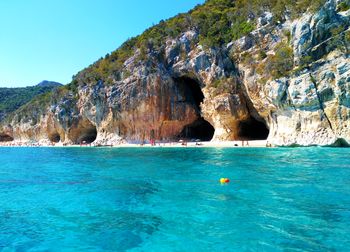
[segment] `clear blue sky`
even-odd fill
[[[33,85],[43,80],[57,81],[65,84],[70,82],[73,74],[86,67],[101,57],[117,48],[128,38],[139,34],[147,28],[157,23],[162,19],[166,19],[182,12],[186,12],[198,4],[204,3],[204,0],[97,0],[0,0],[0,87],[9,87]]]

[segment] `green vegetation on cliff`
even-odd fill
[[[338,11],[346,11],[350,9],[350,1],[344,1],[346,2],[341,2],[338,6]]]
[[[275,54],[266,56],[266,60],[258,65],[257,70],[258,73],[262,75],[265,73],[267,73],[274,79],[280,78],[284,76],[287,76],[293,68],[293,49],[285,42],[281,42],[276,46],[275,50]]]
[[[60,83],[44,81],[35,86],[32,86],[20,88],[0,88],[0,121],[2,121],[7,114],[14,111],[23,105],[27,103],[35,97],[39,95],[46,94],[52,90],[52,89],[62,85]]]
[[[31,119],[33,125],[40,120],[40,115],[45,115],[47,110],[50,105],[60,103],[61,99],[65,99],[71,101],[65,105],[70,106],[75,103],[78,97],[77,83],[74,81],[70,83],[70,84],[51,89],[50,91],[37,95],[29,102],[17,109],[14,113],[10,113],[6,119],[8,123],[11,119],[12,121],[16,116],[18,120],[23,119]]]
[[[119,79],[128,74],[122,69],[125,61],[135,53],[136,49],[140,50],[139,56],[141,60],[146,60],[146,55],[150,52],[154,52],[162,57],[167,38],[176,38],[182,33],[189,30],[196,30],[199,34],[197,41],[192,41],[193,44],[199,43],[206,48],[215,47],[219,47],[248,34],[255,28],[257,18],[264,12],[268,11],[272,13],[276,23],[284,20],[286,16],[296,17],[308,10],[313,11],[319,9],[325,2],[325,0],[302,0],[298,1],[288,0],[253,0],[249,1],[243,0],[207,0],[205,4],[197,6],[187,13],[180,14],[174,17],[160,23],[148,29],[142,34],[127,41],[119,48],[115,51],[107,55],[78,74],[79,77],[85,81],[96,81],[102,79],[107,83],[112,81],[108,78]]]

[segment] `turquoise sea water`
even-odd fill
[[[204,148],[136,148],[129,149],[95,148],[0,148],[0,251],[350,251],[350,150],[334,148],[266,148],[226,149]],[[230,177],[231,184],[223,186],[218,183],[219,177]]]

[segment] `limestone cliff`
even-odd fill
[[[277,145],[347,145],[350,141],[350,132],[349,123],[350,109],[349,105],[350,99],[349,93],[350,73],[349,42],[345,36],[349,36],[349,10],[344,12],[337,11],[338,1],[328,1],[323,8],[313,15],[306,14],[296,20],[290,20],[270,30],[270,27],[266,26],[254,31],[252,35],[255,39],[249,46],[250,53],[256,55],[261,46],[265,46],[266,53],[269,54],[273,48],[285,40],[292,46],[294,65],[298,65],[291,74],[277,79],[269,80],[261,83],[265,73],[259,73],[254,66],[241,63],[240,68],[244,74],[243,80],[248,96],[259,113],[266,121],[270,130],[268,139]],[[309,61],[302,67],[302,61],[309,57]],[[289,39],[282,35],[287,31]],[[266,59],[258,64],[267,64]],[[333,30],[337,30],[337,34],[332,34]],[[255,41],[265,41],[260,44]]]
[[[272,143],[279,145],[326,145],[350,143],[350,60],[348,50],[348,42],[350,11],[339,10],[339,5],[345,1],[329,0],[323,7],[315,12],[306,12],[296,18],[286,15],[282,22],[276,22],[271,12],[262,12],[256,20],[256,28],[245,36],[224,45],[208,48],[200,43],[201,34],[195,26],[190,26],[178,36],[161,41],[160,49],[133,47],[130,54],[115,71],[110,71],[110,65],[119,63],[110,58],[114,55],[108,55],[88,68],[78,73],[70,85],[54,92],[49,98],[42,100],[35,100],[30,104],[21,108],[2,126],[1,135],[5,140],[7,136],[18,140],[45,140],[54,142],[77,143],[84,141],[105,144],[114,144],[122,141],[139,142],[151,139],[162,140],[175,140],[182,138],[209,140],[267,139]],[[282,55],[282,61],[277,57]],[[93,75],[98,70],[99,75]],[[111,63],[106,67],[105,62]]]

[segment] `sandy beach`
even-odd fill
[[[6,142],[0,143],[0,147],[100,147],[123,148],[141,148],[145,147],[145,148],[168,147],[184,147],[182,148],[191,147],[205,147],[222,148],[253,147],[267,147],[267,140],[254,140],[250,141],[214,141],[192,142],[156,142],[153,146],[149,143],[144,144],[130,143],[123,143],[112,145],[98,145],[94,143],[89,144],[75,145],[68,145],[61,143],[56,143],[56,144],[45,142]]]
[[[267,141],[265,140],[256,140],[252,141],[244,141],[244,143],[241,142],[243,141],[212,141],[194,142],[190,142],[184,143],[180,142],[162,143],[156,143],[156,144],[152,146],[152,145],[148,143],[143,145],[137,144],[124,143],[119,145],[114,145],[113,147],[121,148],[126,147],[207,147],[224,148],[233,147],[231,148],[244,147],[266,147]]]

